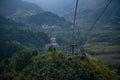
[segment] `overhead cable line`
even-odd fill
[[[111,4],[112,0],[110,0],[105,7],[102,12],[96,19],[94,24],[93,24],[85,35],[85,37],[86,37],[82,48],[83,54],[83,55],[87,56],[86,55],[85,51],[84,46],[88,41],[88,40],[90,33],[94,28],[103,15],[106,11],[110,4]],[[72,54],[75,54],[74,50],[76,45],[75,46],[75,41],[74,40],[75,36],[73,35],[75,35],[75,31],[76,21],[77,12],[78,4],[78,0],[76,0],[75,12],[73,22],[72,36],[72,45],[71,43]]]
[[[73,27],[72,32],[72,41],[70,47],[71,45],[72,54],[75,54],[75,47],[76,45],[74,40],[75,36],[75,32],[76,20],[77,12],[78,4],[78,0],[76,0],[75,10],[73,22],[73,26],[72,29]]]
[[[86,34],[85,36],[86,38],[83,46],[83,48],[88,41],[89,37],[89,36],[91,33],[89,32],[93,31],[94,28],[103,15],[105,13],[109,6],[112,2],[112,0],[108,0],[110,1],[108,2],[103,10],[100,15],[96,18],[95,22],[90,28]],[[83,53],[86,57],[86,53],[84,47],[83,50],[84,48],[83,52],[84,51]]]
[[[73,39],[74,37],[75,32],[76,20],[77,12],[78,4],[78,0],[76,2],[75,12],[74,15],[73,24],[72,37]]]
[[[106,11],[110,4],[111,4],[112,0],[110,0],[105,7],[100,15],[99,15],[95,21],[95,22],[90,28],[86,34],[85,36],[87,37],[91,34],[89,34],[93,29],[101,18]]]

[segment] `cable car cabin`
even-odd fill
[[[70,45],[70,50],[69,54],[75,54],[75,55],[80,53],[80,49],[77,45],[73,44],[74,45]]]

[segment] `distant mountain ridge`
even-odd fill
[[[61,28],[67,27],[67,28],[71,25],[69,21],[66,21],[63,17],[59,17],[59,16],[53,13],[49,12],[47,12],[45,11],[35,4],[20,0],[4,0],[4,1],[2,0],[0,4],[0,15],[1,15],[12,20],[16,22],[21,22],[19,23],[28,24],[26,25],[32,27],[36,28],[37,27],[38,28],[39,26],[39,30],[40,29],[42,25],[47,24],[45,25],[55,26],[59,26]],[[35,27],[33,26],[37,26]]]
[[[66,20],[62,17],[60,17],[57,15],[50,12],[43,12],[41,13],[40,13],[36,15],[34,15],[28,18],[26,22],[31,25],[34,24],[32,25],[40,26],[45,25],[45,24],[49,26],[54,26],[62,28],[68,28],[69,30],[71,23]]]
[[[0,4],[0,14],[7,17],[12,19],[16,21],[20,21],[26,18],[27,17],[34,15],[38,13],[43,12],[43,10],[39,7],[36,5],[32,3],[24,2],[20,0],[2,0]]]

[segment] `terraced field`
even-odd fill
[[[98,59],[105,64],[105,65],[114,70],[120,75],[120,46],[113,45],[111,46],[98,46],[86,47],[87,51],[88,51],[88,55],[91,55],[89,56],[94,57]]]

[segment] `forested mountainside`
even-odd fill
[[[16,23],[0,15],[0,25],[14,25]],[[13,23],[14,23],[14,24]]]
[[[32,3],[21,1],[23,0],[2,0],[0,3],[0,31],[1,40],[0,38],[1,47],[0,49],[2,53],[1,54],[2,57],[8,57],[12,55],[14,53],[18,52],[25,47],[36,49],[41,52],[42,51],[44,51],[45,45],[49,42],[49,38],[47,34],[42,31],[44,30],[41,30],[42,28],[49,29],[54,25],[56,29],[60,29],[61,31],[61,28],[70,27],[67,25],[71,25],[71,23],[67,21],[63,18],[56,15],[50,12],[47,12],[43,10],[38,6]],[[39,32],[40,31],[41,31],[43,32]],[[52,28],[53,29],[54,27]],[[2,61],[2,58],[1,59]]]
[[[35,49],[39,51],[43,51],[45,46],[45,44],[49,43],[49,39],[50,40],[47,34],[43,32],[35,32],[28,30],[30,29],[24,28],[24,25],[22,25],[19,23],[17,23],[2,16],[0,18],[1,23],[0,21],[0,53],[1,51],[0,56],[0,60],[5,59],[3,58],[11,57],[12,55],[17,53],[21,51],[21,50],[26,48]]]
[[[49,40],[50,40],[49,38],[53,32],[52,29],[54,29],[58,31],[59,32],[66,29],[70,29],[70,27],[71,23],[63,18],[58,16],[57,15],[50,12],[47,12],[43,10],[38,6],[32,3],[21,1],[23,0],[10,0],[12,1],[6,0],[2,0],[0,3],[0,34],[1,40],[0,38],[1,47],[0,49],[2,53],[1,54],[1,55],[3,58],[11,56],[11,55],[20,51],[24,48],[30,48],[38,50],[39,52],[43,52],[46,44],[48,44]],[[44,30],[48,30],[47,35],[44,31]],[[51,33],[49,33],[48,34],[49,30],[51,30]],[[2,58],[1,59],[2,61]]]
[[[32,3],[24,2],[21,0],[2,0],[0,3],[0,14],[7,17],[8,18],[15,20],[16,22],[21,21],[25,21],[23,20],[30,16],[34,15],[38,13],[43,12],[43,10],[39,7],[36,5]]]
[[[70,30],[70,25],[72,24],[68,21],[67,21],[62,17],[60,17],[53,13],[49,12],[47,12],[43,10],[38,6],[32,3],[27,2],[20,0],[10,0],[12,1],[6,0],[2,0],[0,4],[0,15],[1,15],[15,21],[15,22],[22,23],[27,25],[27,27],[32,27],[32,29],[36,27],[37,29],[35,30],[39,30],[43,27],[41,26],[44,25],[42,26],[47,25],[51,27],[52,26],[57,26],[58,29],[65,28],[69,28]]]
[[[54,26],[52,25],[57,26],[63,28],[64,31],[64,27],[65,28],[69,29],[71,24],[71,23],[66,20],[62,17],[58,17],[60,16],[54,14],[50,12],[45,12],[35,15],[32,16],[28,18],[27,23],[28,21],[28,24],[32,25],[32,24],[36,25],[41,26],[44,24],[46,24],[50,26]]]
[[[25,26],[25,24],[19,23],[16,22],[3,16],[1,14],[0,17],[0,26],[7,25],[16,27],[14,26]]]

